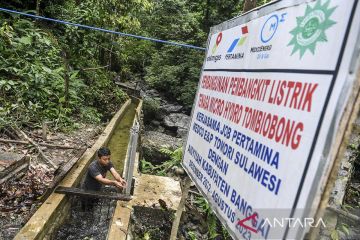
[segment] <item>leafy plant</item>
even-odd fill
[[[160,112],[160,104],[159,100],[152,98],[145,98],[143,102],[143,106],[144,120],[146,123],[152,122],[151,121],[156,118],[157,114],[158,116]]]
[[[344,233],[348,236],[350,233],[349,226],[345,223],[341,223],[338,229],[340,231]]]
[[[194,232],[190,231],[189,230],[188,235],[190,238],[190,240],[197,240],[196,235]]]
[[[139,162],[141,162],[141,169],[143,173],[147,173],[151,174],[152,173],[154,168],[153,164],[149,162],[144,159],[143,159]]]
[[[337,230],[335,229],[333,229],[330,234],[331,239],[334,240],[339,240],[339,234]]]
[[[168,172],[175,166],[181,167],[180,166],[180,164],[182,160],[182,149],[181,147],[173,151],[167,148],[163,148],[159,151],[169,156],[170,160],[166,161],[159,165],[155,166],[149,162],[145,160],[146,159],[141,160],[141,168],[143,173],[155,174],[156,175],[161,176],[165,176],[167,172]]]
[[[19,125],[23,123],[30,124],[36,124],[45,120],[50,121],[57,127],[64,128],[72,128],[77,120],[88,122],[99,122],[101,118],[108,118],[128,96],[114,85],[111,73],[102,68],[89,71],[83,71],[84,65],[98,66],[99,61],[94,60],[94,53],[89,49],[81,53],[82,55],[78,57],[77,46],[84,46],[78,42],[68,45],[66,33],[58,35],[58,29],[44,30],[39,23],[13,16],[7,18],[0,18],[0,127],[15,123]],[[75,41],[84,41],[79,38]]]
[[[224,238],[225,239],[231,239],[231,237],[229,233],[226,228],[222,225],[221,226],[221,231],[222,235]]]
[[[219,230],[219,222],[216,216],[212,210],[209,204],[204,197],[197,197],[195,200],[195,204],[199,207],[201,212],[206,216],[207,225],[209,230],[209,239],[214,239],[221,235],[223,239],[231,239],[231,238],[225,227],[221,225],[221,230]]]
[[[143,238],[141,239],[146,240],[150,240],[151,238],[151,236],[149,232],[145,232]]]

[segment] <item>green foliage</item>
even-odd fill
[[[212,214],[212,211],[210,206],[206,200],[206,199],[202,197],[197,197],[199,198],[196,198],[195,202],[198,207],[199,207],[201,212],[205,214],[207,216]]]
[[[149,232],[145,232],[143,238],[141,239],[146,240],[150,240],[151,238],[151,234]]]
[[[145,98],[143,102],[143,107],[144,119],[145,123],[148,123],[155,119],[158,114],[159,116],[160,110],[159,111],[160,106],[160,101],[156,99],[152,98]]]
[[[6,20],[1,18],[0,22],[1,26],[0,31],[0,50],[1,54],[0,69],[0,116],[7,122],[35,122],[39,119],[55,119],[60,122],[69,120],[65,116],[71,113],[71,107],[78,102],[77,96],[71,93],[80,91],[82,84],[72,86],[74,90],[70,93],[70,102],[69,106],[64,106],[64,90],[63,81],[64,70],[61,64],[60,48],[56,41],[51,34],[36,27],[33,22],[27,20],[16,18]]]
[[[155,88],[164,93],[169,99],[178,101],[189,107],[191,106],[194,98],[198,80],[204,55],[204,52],[190,49],[165,45],[155,45],[156,51],[152,51],[151,60],[150,64],[145,67],[145,81]],[[189,1],[181,0],[167,0],[163,1],[154,1],[154,6],[151,15],[145,17],[142,22],[143,27],[154,36],[161,39],[185,43],[195,45],[204,46],[207,35],[201,28],[200,17],[198,12],[192,12],[187,5]]]
[[[141,160],[141,168],[143,173],[152,174],[160,176],[166,176],[166,172],[167,173],[175,166],[180,167],[183,155],[182,147],[179,148],[173,151],[167,148],[163,148],[159,151],[167,155],[170,159],[166,161],[159,165],[155,166],[149,162],[144,159]]]
[[[354,151],[357,150],[358,146],[358,144],[354,143],[352,143],[348,145],[348,148]]]
[[[183,151],[182,147],[179,148],[173,151],[167,148],[163,148],[159,151],[169,156],[170,157],[170,161],[167,162],[171,162],[173,165],[174,166],[179,166],[182,160],[183,155]]]
[[[2,14],[0,29],[0,124],[7,124],[11,122],[38,122],[45,119],[50,120],[58,126],[72,127],[75,118],[80,118],[86,122],[96,122],[107,119],[127,96],[115,86],[112,79],[119,76],[122,81],[144,79],[153,87],[165,93],[170,99],[178,101],[188,107],[192,105],[199,77],[204,52],[113,35],[72,26],[39,21],[35,22],[7,14]],[[201,46],[205,46],[208,28],[240,13],[243,1],[235,0],[224,2],[207,1],[169,0],[162,1],[158,0],[148,1],[130,0],[125,2],[113,0],[105,2],[97,0],[76,1],[78,0],[60,1],[41,0],[40,14],[49,17],[108,29]],[[35,13],[36,2],[13,1],[1,2],[5,7]],[[158,114],[158,104],[153,100],[144,104],[144,108],[151,118]],[[67,80],[69,80],[69,88],[64,87]]]
[[[149,162],[144,159],[140,159],[142,160],[140,161],[142,173],[148,174],[152,174],[153,172],[154,166],[153,164]]]
[[[219,237],[219,233],[217,231],[217,217],[213,213],[209,215],[208,214],[207,223],[208,221],[209,237],[211,239],[215,239],[218,235]]]
[[[190,238],[190,240],[197,240],[196,235],[194,232],[190,231],[189,230],[188,235]]]
[[[341,223],[339,228],[338,230],[344,233],[348,236],[350,234],[349,225],[345,223]]]
[[[193,50],[176,48],[169,46],[165,46],[157,52],[153,54],[151,64],[146,69],[146,73],[145,80],[153,87],[164,93],[169,98],[180,102],[187,106],[191,106],[193,102],[200,74],[201,66],[203,58],[203,53],[198,51]]]
[[[257,2],[257,6],[261,6],[266,4],[272,1],[270,0],[258,0]]]
[[[105,68],[100,66],[105,57],[101,53],[98,46],[99,40],[109,44],[112,39],[106,39],[104,35],[97,32],[90,32],[69,26],[57,25],[50,29],[41,23],[6,15],[9,18],[0,18],[0,127],[10,124],[37,123],[48,119],[57,126],[63,128],[71,128],[76,120],[87,122],[98,122],[103,119],[108,119],[111,115],[127,97],[125,93],[116,87],[112,80],[115,76]],[[75,7],[75,1],[66,1],[65,3],[59,2],[57,6],[50,2],[44,11],[52,17],[60,17],[91,24],[91,22],[101,23],[104,19],[96,13],[91,1],[82,2],[83,9]],[[54,10],[59,10],[60,15],[55,14]]]
[[[225,240],[226,239],[232,239],[229,233],[226,228],[222,225],[221,226],[221,233]]]
[[[339,240],[339,234],[337,230],[335,229],[334,228],[331,232],[330,236],[332,240]]]
[[[108,34],[102,32],[86,30],[72,26],[59,26],[59,34],[63,35],[62,40],[67,46],[77,46],[71,49],[72,60],[79,68],[96,65],[96,63],[88,61],[91,59],[96,59],[100,65],[108,65],[110,70],[116,71],[124,79],[129,79],[133,74],[138,72],[145,61],[147,52],[147,46],[152,43],[142,41],[140,42],[131,38],[123,38],[116,35]],[[151,10],[153,4],[149,1],[130,0],[125,2],[113,0],[105,2],[97,0],[88,0],[80,1],[71,0],[61,4],[50,2],[45,11],[57,18],[64,19],[68,21],[99,27],[111,30],[132,33],[142,33],[141,27],[140,18]]]
[[[205,215],[207,220],[207,223],[209,231],[209,237],[210,239],[214,239],[219,235],[217,231],[217,218],[214,213],[213,213],[211,208],[207,201],[202,197],[198,197],[195,202],[196,204],[201,210]]]
[[[202,213],[206,216],[206,219],[209,231],[209,239],[215,239],[219,236],[221,235],[223,240],[224,239],[231,239],[231,238],[225,227],[221,225],[221,230],[219,230],[219,222],[216,216],[212,210],[209,204],[206,200],[206,199],[202,197],[198,197],[197,199],[196,197],[195,203],[199,208]]]

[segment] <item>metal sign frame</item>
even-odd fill
[[[341,93],[342,97],[337,100],[335,113],[331,120],[331,126],[326,135],[326,142],[322,151],[322,156],[318,166],[314,180],[310,189],[310,193],[307,198],[306,205],[306,216],[314,216],[316,213],[315,209],[319,206],[321,190],[326,183],[333,162],[330,158],[331,145],[333,142],[337,132],[337,127],[340,120],[348,99],[359,63],[360,35],[358,30],[356,35],[357,41],[351,58],[351,62],[347,71],[347,75]],[[277,10],[295,6],[307,3],[315,2],[315,0],[294,0],[290,1],[275,1],[232,19],[211,28],[207,42],[207,48],[201,72],[201,76],[205,70],[206,58],[208,54],[210,42],[212,35],[231,28],[248,22],[255,19],[269,14]],[[349,20],[347,26],[346,32],[342,41],[341,48],[337,61],[336,68],[333,72],[332,82],[329,90],[326,99],[316,131],[309,154],[297,195],[293,205],[293,210],[290,217],[294,214],[301,191],[312,156],[320,131],[322,131],[322,125],[324,118],[334,85],[338,75],[339,70],[341,66],[351,28],[355,17],[355,13],[358,12],[360,7],[357,0],[354,0]],[[217,212],[217,208],[212,207],[216,205],[213,200],[205,197],[207,195],[202,189],[186,167],[182,164],[185,170],[205,198],[211,205],[214,212],[220,220],[227,228],[232,236],[236,239],[235,234],[227,225],[227,222],[223,220],[219,212]],[[199,82],[191,114],[193,120],[195,107],[198,100],[198,94],[200,87],[200,80]],[[183,150],[183,156],[185,156],[186,148],[189,137],[188,132],[187,140],[184,145]],[[297,237],[302,238],[306,232],[302,231],[297,233]],[[188,128],[191,132],[191,121]],[[284,236],[284,239],[287,235],[287,230]]]

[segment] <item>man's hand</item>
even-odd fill
[[[121,181],[115,181],[117,180],[113,181],[113,185],[119,188],[121,188],[121,189],[126,187],[126,181],[122,179],[119,180]]]
[[[118,188],[122,189],[123,187],[121,183],[117,181],[113,181],[113,185],[117,187]]]
[[[120,181],[119,181],[124,188],[126,187],[127,183],[124,179],[121,178]]]

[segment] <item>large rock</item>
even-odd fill
[[[183,138],[185,137],[188,131],[190,121],[190,117],[188,115],[180,113],[173,113],[166,116],[165,115],[164,122],[164,127],[170,130],[172,130],[177,132],[177,136]]]
[[[182,111],[183,107],[183,106],[177,104],[173,104],[167,103],[168,104],[164,104],[160,105],[160,110],[167,113],[180,113]]]
[[[144,135],[142,142],[143,153],[145,160],[152,162],[154,164],[160,164],[168,159],[169,161],[168,156],[160,152],[160,149],[164,148],[168,148],[172,150],[174,150],[182,146],[183,142],[182,143],[182,139],[174,137],[171,136],[166,134],[153,131],[147,131]]]

